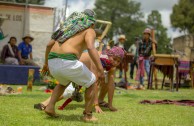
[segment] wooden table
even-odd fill
[[[178,57],[180,56],[176,55],[160,54],[156,54],[155,53],[154,58],[151,63],[150,70],[150,72],[148,82],[148,89],[152,89],[152,85],[153,77],[154,68],[156,68],[163,73],[164,77],[163,78],[162,86],[164,83],[165,77],[167,76],[169,77],[171,81],[170,86],[170,90],[173,91],[174,86],[173,82],[174,76],[174,70],[176,70],[176,89],[178,92]],[[163,89],[163,86],[162,87]]]

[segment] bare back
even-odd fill
[[[51,51],[52,52],[54,52],[60,54],[75,54],[79,59],[81,55],[84,50],[94,46],[94,42],[96,35],[95,31],[93,30],[95,29],[89,28],[73,36],[66,41],[62,44],[58,43],[60,42],[55,41],[55,43],[52,48]]]
[[[79,61],[83,62],[87,67],[89,70],[90,68],[90,72],[91,71],[97,76],[98,71],[94,63],[89,55],[89,53],[88,52],[84,52],[84,54],[83,52],[79,60]],[[100,57],[101,52],[99,50],[98,54]]]

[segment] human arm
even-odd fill
[[[108,84],[107,82],[108,88],[108,100],[109,106],[112,106],[113,97],[114,93],[115,86],[114,85],[114,78],[115,68],[112,68],[108,73]]]
[[[30,59],[33,60],[32,51],[30,54]]]
[[[53,40],[50,40],[46,47],[45,56],[45,60],[42,71],[41,72],[44,76],[48,71],[49,73],[48,62],[48,55],[53,46],[55,42],[55,40],[51,39]]]
[[[48,65],[48,55],[50,52],[50,51],[52,48],[55,42],[55,40],[51,39],[53,40],[50,40],[46,47],[45,57],[45,61],[44,64]]]
[[[21,65],[25,64],[24,63],[21,55],[21,51],[19,49],[18,53],[18,57]]]
[[[95,39],[96,35],[93,29],[88,29],[88,30],[85,36],[85,40],[87,48],[89,55],[96,67],[98,72],[97,79],[100,79],[98,80],[104,82],[104,70],[100,61],[100,58],[98,52],[95,47],[94,44]]]
[[[95,84],[95,92],[94,101],[94,105],[96,113],[103,113],[103,112],[99,105],[98,98],[99,85],[96,83]]]
[[[108,73],[108,84],[107,82],[108,88],[108,106],[111,111],[117,111],[117,110],[114,106],[113,108],[112,102],[113,104],[113,99],[115,87],[114,82],[114,75],[116,68],[112,68]]]
[[[24,61],[23,61],[21,53],[22,53],[22,45],[21,42],[18,46],[18,56],[20,64],[23,65],[24,63]]]

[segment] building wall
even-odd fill
[[[4,39],[0,41],[0,51],[2,47],[2,46],[6,44],[7,44],[8,41],[11,36],[15,36],[18,40],[18,42],[21,41],[21,37],[23,36],[23,32],[24,16],[24,7],[22,6],[15,6],[7,4],[1,4],[0,2],[0,16],[3,16],[8,18],[5,20],[4,21],[1,27],[1,28],[3,31],[4,35],[6,35],[8,36]]]
[[[175,49],[179,51],[184,52],[186,56],[189,60],[193,60],[194,58],[194,51],[193,53],[194,49],[194,35],[184,35],[186,36],[181,36],[174,39],[173,41],[173,45],[174,49]]]
[[[22,37],[27,34],[30,34],[33,38],[34,36],[34,41],[31,43],[33,47],[33,55],[35,62],[42,66],[44,59],[44,55],[46,47],[46,45],[50,39],[51,35],[53,31],[54,11],[53,8],[38,6],[31,5],[26,9],[25,10],[25,5],[18,4],[2,3],[0,1],[0,15],[8,17],[9,19],[4,21],[2,28],[5,35],[9,35],[6,38],[0,41],[0,50],[2,50],[3,45],[7,44],[8,41],[11,36],[15,36],[18,40],[17,44],[18,44],[22,41]]]
[[[34,48],[33,52],[34,58],[35,61],[42,66],[44,61],[44,57],[46,46],[46,45],[49,41],[50,40],[53,29],[54,14],[54,10],[49,10],[44,8],[34,7],[30,7],[29,10],[29,33],[34,37],[34,41],[32,43],[33,48]]]

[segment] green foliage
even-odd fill
[[[110,31],[108,35],[108,37],[112,39],[112,38],[114,35],[125,34],[127,39],[127,40],[126,44],[127,48],[133,43],[134,43],[134,38],[140,34],[141,34],[143,30],[146,26],[145,22],[142,21],[143,14],[140,10],[140,8],[141,4],[137,2],[130,0],[120,0],[122,1],[114,0],[96,0],[95,4],[95,8],[94,11],[95,11],[97,15],[97,19],[105,20],[110,21],[112,22],[112,26]]]
[[[47,85],[47,89],[54,89],[57,84],[59,84],[59,83],[55,78],[47,76],[47,77],[44,78],[44,81]]]
[[[23,86],[23,94],[18,95],[0,96],[0,125],[3,126],[95,126],[93,125],[102,126],[157,126],[192,126],[194,123],[193,117],[194,109],[193,107],[173,105],[156,105],[140,104],[139,102],[146,99],[149,100],[156,100],[169,99],[173,100],[188,99],[193,99],[194,96],[193,89],[180,89],[179,92],[171,92],[164,90],[143,90],[139,91],[131,90],[116,90],[115,92],[113,105],[118,108],[118,112],[111,112],[107,109],[103,108],[105,113],[101,114],[93,113],[100,121],[92,123],[87,123],[82,121],[82,115],[84,106],[84,102],[79,103],[74,101],[72,102],[62,111],[57,110],[57,107],[65,101],[63,100],[56,104],[56,112],[61,116],[58,118],[52,118],[47,116],[44,111],[34,110],[33,105],[47,99],[51,95],[38,90],[39,88],[38,86],[34,86],[32,92],[27,92]],[[17,86],[13,87],[17,89]]]
[[[170,50],[165,48],[165,45],[168,45],[170,42],[170,38],[168,38],[167,34],[167,30],[162,24],[161,15],[157,10],[153,10],[149,16],[148,14],[148,19],[147,21],[148,25],[154,27],[155,31],[155,35],[157,43],[158,43],[157,46],[157,53],[170,53]]]
[[[179,3],[175,5],[174,4],[172,15],[171,13],[170,19],[171,17],[171,22],[173,27],[181,29],[179,30],[181,31],[185,31],[191,34],[193,34],[194,32],[194,1],[192,0],[179,0]]]

